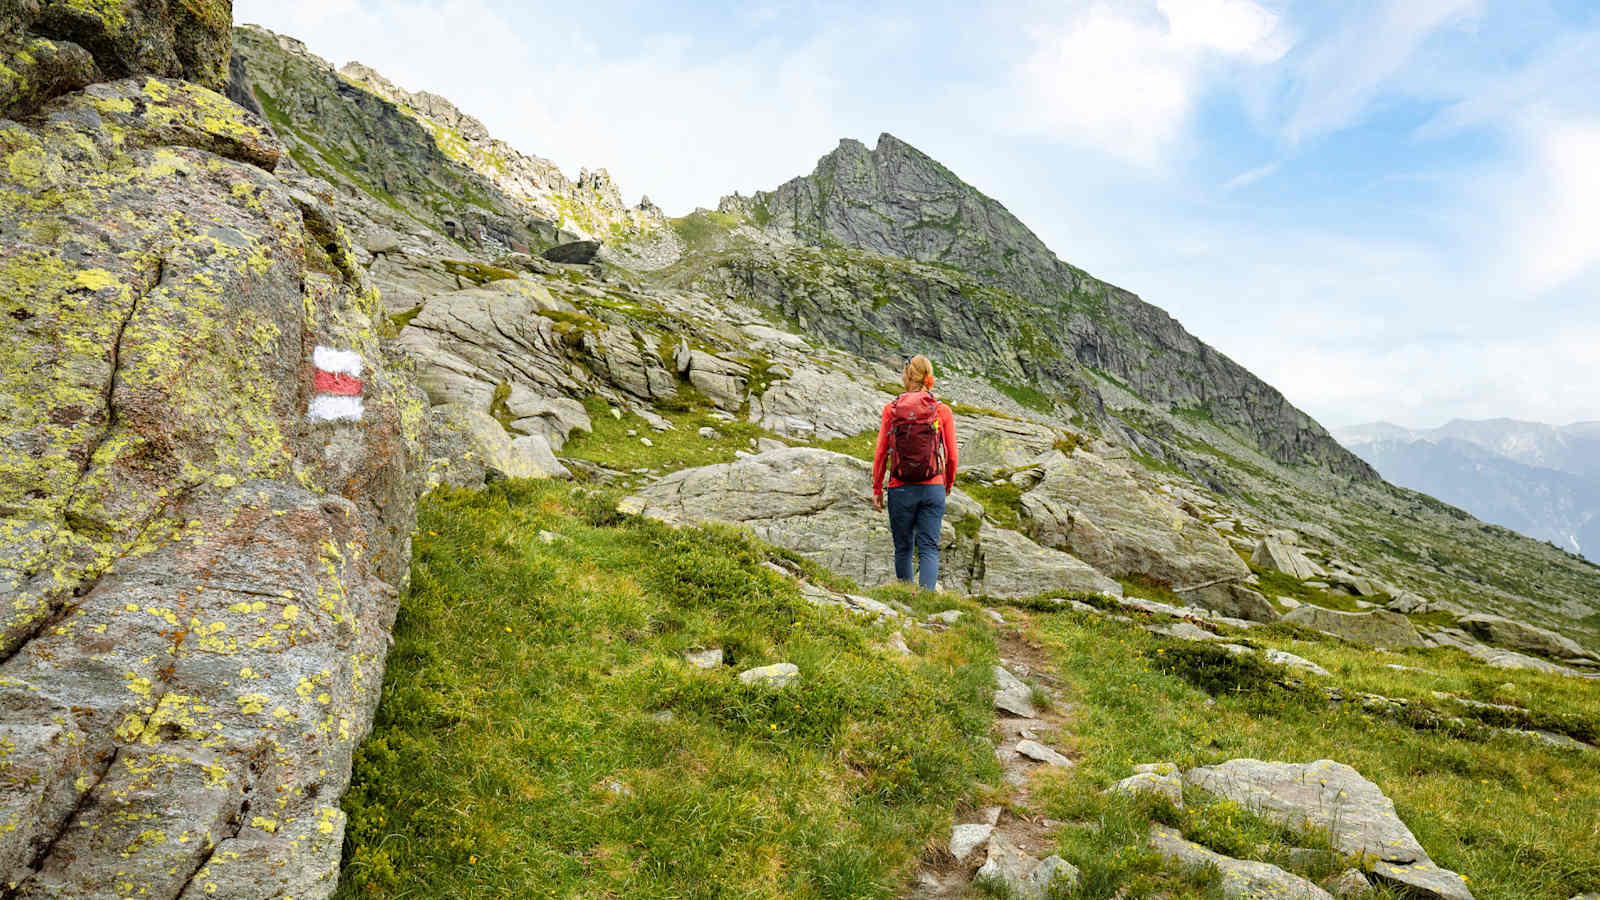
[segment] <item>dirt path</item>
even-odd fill
[[[993,826],[987,837],[959,861],[951,852],[951,833],[942,833],[931,841],[913,882],[902,895],[909,900],[936,900],[971,896],[976,873],[989,854],[985,847],[1010,846],[1029,857],[1048,856],[1053,845],[1052,834],[1062,824],[1046,818],[1036,804],[1030,785],[1040,773],[1076,763],[1072,727],[1078,705],[1065,701],[1062,681],[1042,648],[1027,638],[1028,614],[1018,609],[999,611],[1004,620],[995,626],[1001,666],[1027,684],[1037,686],[1049,702],[1035,704],[1031,717],[998,708],[992,737],[1004,776],[1002,785],[980,785],[980,793],[992,801],[982,809],[966,804],[956,810],[955,825]],[[1049,762],[1028,756],[1049,756],[1051,750],[1060,755]]]

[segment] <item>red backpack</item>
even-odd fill
[[[920,391],[901,395],[891,404],[888,446],[891,476],[904,483],[913,484],[929,481],[944,473],[945,449],[938,412],[939,402],[929,393]]]

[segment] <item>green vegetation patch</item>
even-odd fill
[[[1270,597],[1286,597],[1321,607],[1348,612],[1364,612],[1364,608],[1357,605],[1355,598],[1349,595],[1316,587],[1280,571],[1252,565],[1251,569],[1259,579],[1258,590]],[[1375,598],[1368,602],[1380,602],[1389,598]]]
[[[602,398],[592,397],[584,403],[594,428],[590,434],[576,434],[563,448],[561,455],[588,460],[626,471],[647,467],[659,472],[732,461],[737,451],[751,449],[751,439],[767,434],[761,427],[742,419],[726,422],[713,417],[708,403],[687,394],[684,398],[659,409],[660,414],[675,426],[670,431],[656,432],[641,418],[630,412],[618,419],[611,412],[612,407]],[[700,436],[698,429],[708,426],[722,436],[710,439]]]
[[[1143,762],[1172,762],[1185,769],[1241,757],[1298,762],[1331,759],[1352,765],[1393,799],[1398,813],[1440,865],[1464,874],[1479,900],[1569,897],[1600,883],[1600,853],[1595,852],[1594,823],[1600,820],[1600,753],[1558,749],[1521,736],[1491,732],[1478,725],[1440,729],[1440,710],[1461,713],[1432,697],[1435,690],[1526,707],[1537,716],[1559,709],[1568,726],[1600,714],[1600,698],[1587,681],[1533,672],[1490,669],[1452,649],[1416,649],[1380,654],[1337,641],[1296,641],[1259,628],[1243,632],[1253,641],[1303,655],[1335,673],[1297,690],[1280,682],[1293,673],[1213,648],[1163,639],[1134,626],[1087,613],[1033,614],[1031,632],[1070,682],[1063,698],[1083,705],[1072,727],[1079,766],[1035,790],[1051,816],[1069,823],[1056,837],[1061,855],[1084,871],[1086,897],[1144,896],[1166,884],[1142,847],[1150,817],[1170,822],[1191,838],[1233,855],[1274,860],[1289,836],[1266,833],[1241,810],[1215,805],[1176,815],[1099,793]],[[1369,715],[1356,703],[1329,703],[1324,691],[1333,688],[1415,698],[1414,715]],[[1210,897],[1212,888],[1198,883],[1175,895]],[[1316,847],[1316,835],[1299,835],[1295,845]]]
[[[1022,530],[1022,508],[1020,500],[1022,489],[1006,480],[987,485],[958,476],[962,490],[971,496],[983,506],[986,515],[1000,527],[1013,530]]]
[[[403,598],[374,730],[358,752],[347,811],[346,862],[338,897],[700,897],[887,898],[896,896],[929,839],[948,828],[951,810],[977,782],[995,783],[999,767],[980,736],[990,729],[992,637],[976,616],[946,632],[906,631],[915,656],[903,657],[885,648],[889,625],[803,601],[795,584],[764,564],[787,557],[731,529],[678,529],[614,513],[615,496],[559,483],[510,481],[477,493],[440,489],[422,504],[410,588]],[[799,682],[776,692],[742,684],[738,671],[779,661],[799,666]],[[722,648],[727,664],[708,670],[686,664],[685,651]]]
[[[1048,414],[1053,412],[1054,404],[1050,397],[1030,385],[1022,385],[996,380],[990,383],[998,390],[1022,406],[1035,411]]]
[[[691,252],[702,252],[714,248],[720,238],[743,222],[739,217],[714,211],[700,210],[686,216],[669,220],[671,226]]]
[[[476,285],[481,285],[499,280],[514,279],[519,277],[517,272],[507,269],[474,261],[445,259],[440,261],[447,273],[466,279]]]

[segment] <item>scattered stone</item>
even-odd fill
[[[974,853],[986,847],[995,827],[993,823],[983,824],[958,824],[953,826],[949,843],[949,853],[959,863],[965,864]]]
[[[1201,642],[1222,641],[1226,639],[1216,634],[1199,627],[1185,620],[1180,620],[1172,623],[1145,626],[1147,630],[1153,633],[1188,641]]]
[[[1291,653],[1276,649],[1267,649],[1264,655],[1268,662],[1301,670],[1320,676],[1331,677],[1331,673],[1317,664]]]
[[[673,722],[675,719],[675,713],[670,708],[652,713],[647,717],[655,722],[664,724]]]
[[[561,534],[547,530],[541,530],[537,536],[540,542],[546,544],[553,544],[557,542],[561,539]]]
[[[692,666],[703,669],[715,669],[723,665],[724,653],[721,648],[713,648],[705,650],[692,651],[685,654],[686,661]]]
[[[757,453],[764,453],[775,450],[786,449],[789,445],[779,440],[765,437],[757,438],[756,445]]]
[[[902,656],[911,656],[913,652],[906,643],[903,636],[900,632],[895,632],[888,641],[888,645],[891,650]]]
[[[1239,860],[1225,856],[1186,839],[1177,830],[1160,825],[1152,825],[1148,846],[1170,859],[1192,868],[1214,867],[1221,875],[1221,889],[1225,896],[1242,900],[1258,900],[1262,898],[1289,900],[1333,900],[1332,895],[1310,881],[1265,862]]]
[[[964,615],[964,611],[957,609],[951,609],[932,614],[927,617],[930,620],[948,625],[952,625],[959,621]]]
[[[996,833],[990,837],[986,861],[975,874],[975,881],[997,885],[1019,900],[1046,900],[1052,887],[1062,891],[1069,891],[1076,886],[1079,876],[1078,870],[1055,855],[1042,861],[1036,860],[1011,843],[1004,835]]]
[[[653,447],[654,445],[652,440],[647,437],[641,436],[639,439],[640,443],[646,447]]]
[[[984,608],[983,612],[996,624],[1001,625],[1005,625],[1005,619],[999,611],[991,608]]]
[[[1184,808],[1182,775],[1171,762],[1151,765],[1137,766],[1135,774],[1113,784],[1106,792],[1126,795],[1151,794],[1165,798],[1177,808]]]
[[[610,415],[617,421],[621,421],[624,415],[621,409],[615,406],[610,406],[609,411]]]
[[[994,697],[994,704],[997,709],[1024,718],[1034,718],[1036,714],[1032,701],[1031,689],[1003,666],[995,665],[993,669],[997,685]]]
[[[722,440],[724,436],[721,432],[716,429],[709,426],[702,426],[697,430],[697,434],[702,438],[707,440],[716,441]]]
[[[767,666],[754,668],[740,672],[738,678],[741,683],[748,685],[756,685],[772,689],[783,689],[798,680],[800,673],[798,667],[791,663],[779,663]]]
[[[1343,900],[1349,900],[1369,896],[1372,892],[1372,886],[1365,876],[1358,870],[1353,868],[1347,868],[1324,884],[1332,895]]]
[[[1071,768],[1074,764],[1071,759],[1051,748],[1033,740],[1023,740],[1017,744],[1016,749],[1017,753],[1032,760],[1060,768]]]
[[[1387,610],[1375,610],[1363,613],[1346,613],[1315,606],[1304,605],[1284,615],[1283,621],[1307,626],[1363,645],[1395,648],[1424,646],[1424,642],[1411,621],[1404,616]]]

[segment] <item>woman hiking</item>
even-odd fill
[[[939,537],[947,497],[953,486],[958,461],[952,410],[930,393],[934,383],[931,362],[921,354],[905,359],[903,373],[904,393],[883,407],[873,466],[873,504],[880,513],[884,508],[884,475],[889,474],[887,507],[895,554],[895,574],[900,581],[913,580],[913,545],[917,549],[919,586],[929,592],[937,588],[939,565]]]

